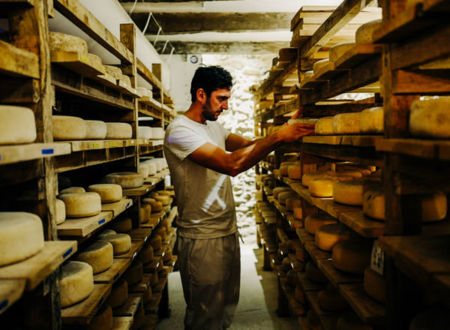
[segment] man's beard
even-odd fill
[[[203,118],[209,121],[215,121],[219,118],[216,118],[215,114],[216,113],[211,111],[211,107],[210,106],[205,104],[202,109],[203,110],[202,113]]]

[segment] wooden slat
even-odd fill
[[[334,267],[332,261],[328,259],[322,259],[317,261],[317,266],[335,287],[338,287],[339,284],[352,283],[362,283],[362,277],[357,275],[345,273],[338,270]]]
[[[335,67],[339,69],[350,69],[364,61],[370,57],[376,54],[381,54],[383,49],[383,45],[377,44],[355,44],[355,47],[354,47],[345,53],[339,58],[335,61]]]
[[[63,223],[57,226],[58,236],[64,237],[65,236],[82,238],[87,236],[96,230],[112,220],[113,216],[112,212],[102,212],[95,216],[83,218],[75,219],[68,219]]]
[[[112,284],[122,276],[131,264],[132,259],[114,259],[113,262],[112,266],[107,270],[98,274],[94,274],[94,282],[97,283],[108,283]]]
[[[150,236],[152,232],[152,229],[150,228],[141,228],[137,229],[133,229],[129,234],[130,236],[133,241],[142,241],[146,242],[147,240]]]
[[[9,43],[0,40],[0,53],[2,54],[0,57],[0,73],[3,73],[15,76],[21,76],[33,78],[39,78],[39,69],[38,56],[30,52],[16,47]]]
[[[434,70],[426,71],[428,70],[414,71],[397,70],[392,73],[392,93],[397,94],[441,94],[450,92],[450,79],[448,70],[442,70],[440,73],[438,70]]]
[[[13,305],[16,301],[20,299],[25,289],[26,283],[26,279],[0,279],[0,315]]]
[[[105,74],[105,70],[103,66],[99,66],[94,63],[86,56],[82,54],[74,52],[52,51],[51,56],[51,62],[64,66],[69,69],[84,76],[91,77],[95,77],[99,75]]]
[[[126,253],[120,255],[116,255],[115,258],[120,259],[127,259],[134,258],[139,252],[142,248],[144,244],[144,241],[142,240],[140,241],[132,241],[131,246],[131,250]]]
[[[428,159],[432,159],[444,161],[449,161],[450,159],[450,141],[442,140],[444,141],[434,140],[408,139],[382,139],[377,141],[376,145],[376,149],[380,151],[396,153],[406,155]]]
[[[8,146],[0,146],[0,165],[27,161],[31,160],[51,157],[55,156],[64,155],[70,154],[70,144],[66,143],[34,143],[36,144],[31,144]]]
[[[134,317],[135,314],[141,304],[142,300],[142,296],[137,294],[130,294],[128,299],[123,306],[121,306],[113,311],[115,317],[116,316],[125,316]]]
[[[161,81],[157,78],[155,74],[149,70],[141,60],[137,59],[137,72],[149,83],[154,87],[158,89],[163,89]]]
[[[102,204],[102,211],[104,212],[108,211],[113,213],[112,214],[113,219],[129,208],[133,205],[133,200],[131,199],[123,198],[118,202],[112,203]]]
[[[371,135],[343,135],[323,136],[317,135],[319,136],[307,136],[302,138],[303,143],[321,144],[338,145],[343,145],[359,147],[375,147],[378,140],[383,140],[383,136]]]
[[[113,320],[113,325],[112,330],[127,330],[131,329],[132,325],[134,320],[133,317],[114,317]]]

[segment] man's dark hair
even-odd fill
[[[219,66],[204,66],[197,69],[193,77],[191,84],[191,90],[190,88],[192,102],[196,102],[196,93],[199,88],[202,88],[205,92],[208,98],[209,98],[212,92],[218,89],[230,89],[233,85],[231,74],[226,70]]]

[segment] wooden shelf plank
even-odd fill
[[[56,64],[61,65],[71,70],[84,76],[91,77],[95,77],[99,75],[105,74],[105,70],[103,66],[99,66],[92,62],[86,55],[75,52],[53,51],[51,53],[51,62]]]
[[[108,212],[106,211],[112,212],[112,219],[116,218],[117,216],[129,208],[133,205],[133,203],[132,199],[124,198],[122,198],[119,202],[104,204],[102,204],[102,212]]]
[[[149,70],[141,60],[137,59],[137,72],[149,83],[154,87],[157,89],[162,90],[163,88],[161,81],[157,78],[155,74]]]
[[[134,259],[134,258],[139,252],[142,248],[144,244],[144,241],[142,240],[140,241],[132,241],[130,251],[124,254],[119,255],[115,256],[115,258],[120,259]]]
[[[335,67],[338,69],[351,69],[357,65],[363,62],[372,56],[377,54],[381,54],[383,49],[383,45],[379,44],[355,44],[355,47],[354,47],[345,53],[339,58],[335,61]]]
[[[35,143],[31,144],[16,145],[6,146],[0,146],[0,165],[27,161],[31,160],[44,158],[62,155],[70,154],[70,144],[66,143]]]
[[[128,300],[121,306],[113,311],[114,316],[125,316],[134,317],[135,314],[141,304],[142,298],[142,296],[137,294],[130,294]]]
[[[328,259],[322,259],[317,261],[317,266],[335,287],[338,287],[339,284],[356,283],[362,283],[362,277],[357,275],[345,273],[338,270],[332,265],[332,260]]]
[[[37,55],[23,49],[18,48],[11,44],[0,40],[0,52],[3,56],[0,56],[0,73],[8,74],[13,76],[26,77],[38,79],[40,75],[39,74],[39,68],[38,57]]]
[[[142,196],[147,194],[153,190],[155,189],[155,185],[151,184],[145,184],[140,187],[136,188],[126,189],[123,190],[123,194],[126,196]]]
[[[383,135],[333,135],[329,136],[321,135],[315,136],[307,136],[302,138],[302,143],[316,144],[339,145],[351,146],[360,147],[374,147],[378,141],[383,140]]]
[[[323,289],[323,286],[317,283],[312,282],[312,281],[307,278],[305,273],[303,272],[298,272],[297,275],[299,282],[301,287],[305,293],[311,291],[318,291]]]
[[[433,140],[411,139],[381,139],[376,142],[376,150],[380,151],[396,153],[410,156],[443,161],[450,161],[450,141],[446,140]]]
[[[107,149],[128,147],[136,145],[137,143],[135,139],[130,139],[128,140],[92,140],[72,141],[68,142],[72,145],[72,152]]]
[[[369,238],[376,238],[381,236],[385,234],[386,230],[386,226],[384,222],[375,221],[370,219],[364,215],[362,211],[357,212],[347,213],[343,212],[338,219],[340,222],[346,225],[353,230],[364,237]]]
[[[113,283],[122,276],[131,264],[132,260],[133,259],[114,259],[113,262],[112,266],[107,270],[98,274],[94,274],[94,282],[97,283],[108,283],[112,284]]]
[[[133,317],[114,317],[113,320],[113,326],[112,330],[127,330],[131,329],[132,325],[134,320]]]
[[[134,241],[142,241],[146,242],[151,235],[152,233],[152,228],[141,228],[137,229],[133,229],[130,233],[131,239]]]
[[[0,316],[4,312],[16,302],[20,299],[25,289],[26,283],[26,279],[1,279],[0,282]]]
[[[46,241],[43,249],[39,253],[23,261],[9,265],[0,267],[0,279],[26,279],[26,290],[32,290],[59,267],[60,265],[77,251],[77,241]]]
[[[111,289],[111,284],[94,284],[94,291],[90,295],[90,296],[81,302],[69,307],[61,309],[61,317],[63,325],[87,325],[99,310],[101,306],[106,300],[110,293]]]
[[[108,211],[109,212],[102,212],[95,216],[83,218],[73,219],[68,219],[63,223],[57,226],[58,236],[65,237],[63,236],[77,237],[82,238],[87,236],[113,219],[113,213]]]

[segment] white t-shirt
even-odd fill
[[[226,236],[237,232],[235,206],[230,177],[197,164],[188,158],[191,153],[206,143],[211,143],[225,150],[225,141],[230,133],[217,122],[209,121],[204,124],[194,121],[183,115],[176,117],[166,130],[164,145],[164,150],[175,191],[179,215],[177,221],[179,235],[191,238],[214,238]]]

